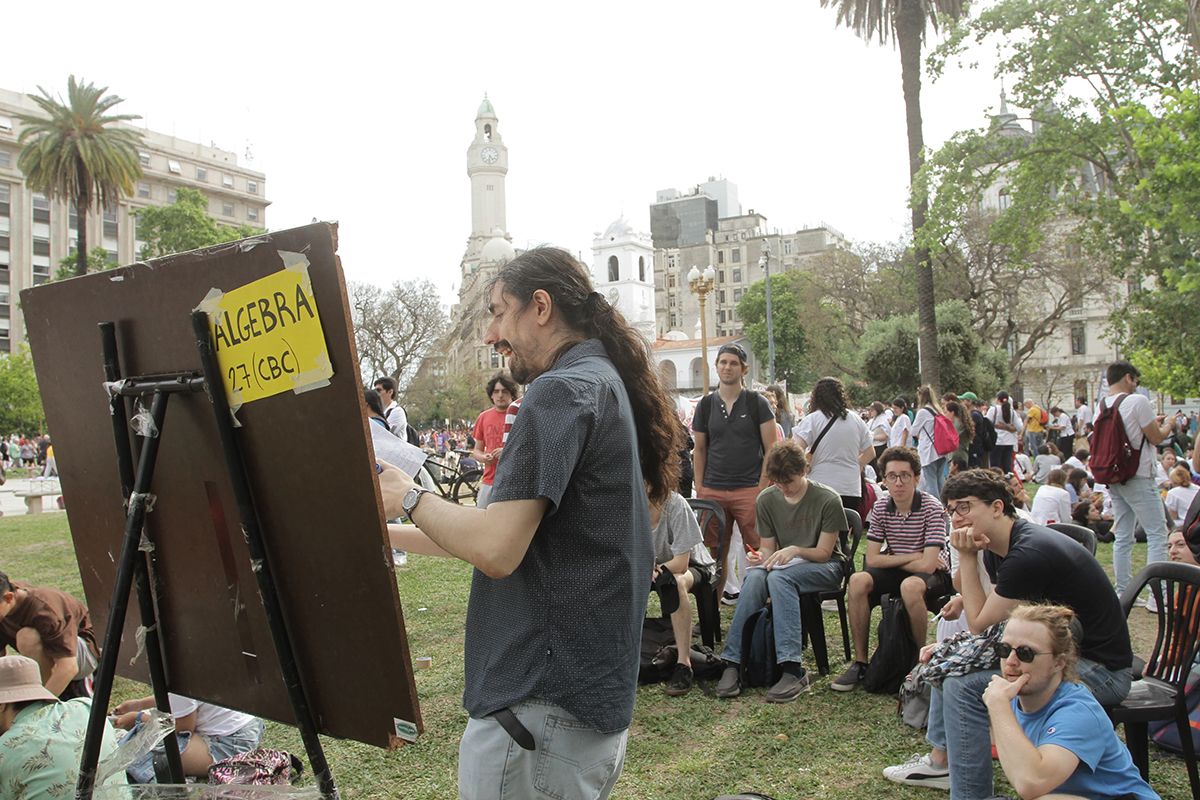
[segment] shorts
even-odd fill
[[[261,719],[257,718],[242,728],[229,734],[210,734],[190,732],[177,732],[177,740],[180,754],[186,750],[192,736],[199,736],[207,747],[213,763],[229,758],[237,754],[255,749],[261,741],[265,725]],[[143,784],[155,783],[154,756],[165,754],[165,744],[159,743],[153,750],[132,763],[126,770],[131,783]],[[122,738],[122,743],[141,729],[143,724],[139,722]]]
[[[921,577],[926,583],[925,604],[927,609],[933,609],[940,599],[954,593],[951,577],[947,571],[939,570],[931,574],[909,572],[901,568],[868,568],[864,571],[870,574],[874,582],[869,598],[870,605],[877,605],[884,594],[899,595],[901,583],[908,577]]]

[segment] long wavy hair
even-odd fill
[[[917,394],[917,404],[918,408],[928,408],[935,414],[945,414],[941,406],[934,391],[930,385],[926,384],[919,387]]]
[[[953,414],[958,421],[961,432],[961,437],[964,442],[972,440],[975,435],[975,426],[968,406],[966,401],[953,400],[946,403],[945,409],[949,413]]]
[[[544,246],[525,251],[503,267],[489,284],[489,290],[497,284],[523,307],[529,303],[535,291],[541,289],[549,294],[565,325],[579,336],[567,348],[587,338],[599,338],[623,382],[630,402],[637,435],[638,452],[650,502],[660,504],[667,500],[670,492],[678,488],[680,470],[679,451],[682,445],[681,428],[670,398],[653,363],[648,343],[602,295],[594,290],[587,269],[563,249]]]
[[[842,419],[846,417],[849,404],[844,385],[837,377],[825,377],[818,380],[813,389],[808,405],[808,412],[820,411],[831,417]]]

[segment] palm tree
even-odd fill
[[[903,92],[905,101],[910,175],[910,181],[915,178],[923,162],[924,147],[920,103],[921,52],[927,21],[936,32],[940,18],[957,19],[964,13],[966,3],[962,0],[820,0],[822,7],[836,7],[838,24],[848,27],[861,38],[868,40],[877,36],[881,44],[891,41],[897,45],[900,53]],[[940,386],[933,272],[928,248],[919,246],[914,251],[917,269],[917,284],[921,382],[936,387]],[[924,226],[928,202],[921,200],[911,204],[913,234]]]
[[[130,194],[142,172],[138,154],[142,135],[133,128],[117,127],[119,123],[140,118],[135,115],[107,115],[108,110],[123,101],[121,97],[106,94],[107,88],[77,81],[73,75],[68,80],[67,100],[65,104],[40,87],[41,96],[31,96],[45,116],[18,116],[23,125],[19,139],[22,149],[18,158],[18,165],[31,189],[41,192],[49,198],[62,198],[74,203],[77,211],[76,275],[86,274],[88,262],[86,218],[92,207],[113,207],[123,194]]]

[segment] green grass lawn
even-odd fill
[[[894,698],[862,693],[832,693],[827,684],[842,669],[840,632],[835,615],[828,614],[826,626],[833,675],[815,679],[813,691],[793,703],[780,706],[764,703],[759,688],[731,701],[717,699],[698,688],[685,698],[667,698],[658,686],[640,688],[624,771],[613,797],[647,800],[702,799],[737,791],[755,790],[780,798],[928,798],[946,796],[934,791],[898,786],[883,779],[880,769],[925,749],[923,734],[899,722]],[[417,744],[391,752],[326,737],[323,744],[344,798],[455,798],[457,742],[467,718],[461,706],[463,627],[471,569],[459,562],[410,555],[409,565],[398,570],[398,580],[413,656],[431,656],[433,667],[415,672],[426,731]],[[0,570],[29,582],[56,586],[83,597],[64,513],[0,518]],[[1185,798],[1190,794],[1182,760],[1152,750],[1151,774],[1154,787],[1165,798]],[[269,722],[264,743],[303,755],[304,749],[294,728]],[[1136,609],[1130,621],[1137,651],[1144,653],[1153,637],[1148,613]],[[112,703],[148,693],[146,686],[118,679]],[[1101,545],[1098,557],[1111,572],[1111,545]],[[1135,572],[1145,560],[1145,545],[1135,548]],[[1008,791],[998,768],[997,791]],[[369,680],[386,680],[388,676],[363,676]],[[728,625],[731,609],[722,609]]]

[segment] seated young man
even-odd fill
[[[1067,797],[1116,797],[1134,800],[1158,800],[1159,796],[1140,775],[1126,746],[1117,736],[1102,706],[1088,689],[1079,683],[1076,671],[1078,656],[1071,630],[1075,615],[1070,608],[1051,605],[1020,605],[1012,611],[996,653],[1001,657],[1001,673],[992,676],[983,696],[1000,763],[1009,782],[1020,797],[1062,796]]]
[[[1045,601],[1074,609],[1082,629],[1078,667],[1081,679],[1102,705],[1116,705],[1125,698],[1131,683],[1132,650],[1126,621],[1109,578],[1095,558],[1068,536],[1016,517],[1011,491],[1003,478],[985,470],[971,470],[948,481],[943,491],[952,520],[951,544],[958,552],[963,612],[972,631],[977,633],[1006,618],[1023,601]],[[904,784],[950,788],[952,800],[991,797],[993,787],[987,711],[980,696],[996,669],[947,678],[931,695],[927,737],[933,751],[884,770],[885,778]],[[995,588],[985,596],[977,553],[983,552],[983,567]]]
[[[260,744],[265,724],[259,718],[219,706],[201,702],[171,693],[169,697],[171,713],[174,718],[183,769],[185,776],[207,777],[209,767],[216,762],[255,748]],[[131,730],[142,721],[143,712],[155,707],[154,696],[149,696],[121,703],[114,710],[116,728]],[[132,782],[141,784],[155,782],[153,756],[165,752],[162,744],[128,767],[128,775]]]
[[[946,536],[948,518],[938,499],[916,488],[920,472],[920,456],[911,448],[894,447],[883,451],[879,460],[890,495],[878,500],[869,512],[865,569],[851,575],[848,590],[849,619],[854,644],[855,662],[830,685],[835,691],[851,691],[860,683],[866,671],[871,609],[879,603],[884,594],[900,595],[905,603],[914,642],[924,646],[927,636],[930,605],[953,592]]]
[[[767,692],[766,701],[778,703],[791,702],[809,688],[809,676],[801,665],[802,639],[799,595],[839,588],[842,580],[845,557],[839,545],[839,532],[848,529],[840,495],[830,488],[808,479],[806,453],[796,440],[777,442],[766,455],[765,474],[771,485],[760,494],[756,503],[757,525],[762,550],[747,555],[750,566],[743,581],[740,597],[721,656],[727,664],[715,691],[718,697],[733,697],[741,694],[739,667],[746,622],[752,613],[764,607],[770,597],[777,660],[784,674]]]
[[[0,797],[27,800],[47,800],[74,796],[79,772],[80,756],[90,716],[91,698],[79,698],[62,703],[43,686],[40,668],[36,662],[22,655],[0,656]],[[103,724],[100,748],[100,760],[113,756],[117,748],[116,736],[107,720]],[[106,788],[128,785],[125,773],[119,770],[95,788]]]
[[[99,652],[86,607],[71,595],[53,588],[28,586],[11,581],[4,573],[0,571],[0,656],[5,655],[9,646],[38,663],[45,688],[63,700],[88,695],[83,683],[97,668]]]
[[[690,657],[692,633],[692,606],[688,592],[699,582],[712,579],[715,572],[715,561],[703,543],[702,536],[695,514],[680,493],[671,492],[666,502],[660,505],[650,504],[651,540],[655,555],[655,564],[651,580],[657,580],[664,570],[673,576],[678,598],[678,607],[669,613],[679,658],[675,668],[663,691],[669,696],[681,696],[689,693],[694,681]]]

